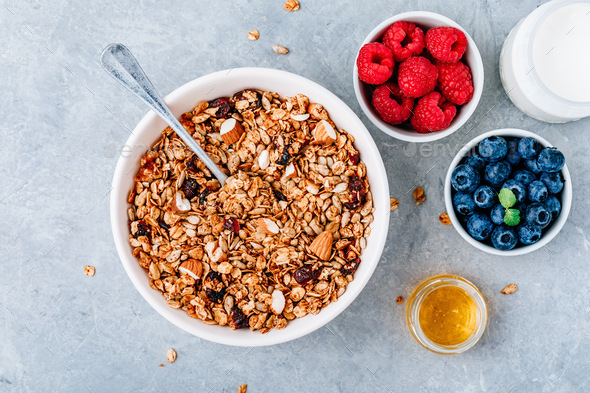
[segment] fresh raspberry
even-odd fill
[[[444,129],[449,126],[449,125],[455,116],[457,111],[456,107],[452,103],[445,101],[443,96],[437,92],[433,92],[421,98],[414,109],[411,119],[411,123],[414,129],[420,133],[425,133]]]
[[[433,57],[442,62],[447,63],[454,63],[459,61],[463,55],[467,47],[468,43],[466,36],[463,32],[453,27],[437,27],[427,31],[425,38],[426,47]]]
[[[400,64],[398,76],[398,83],[401,90],[404,94],[410,97],[417,98],[429,93],[435,89],[438,74],[438,70],[432,63],[425,58],[420,56],[412,57]]]
[[[357,59],[358,74],[360,79],[364,82],[370,84],[381,84],[387,81],[392,76],[394,64],[393,54],[389,48],[380,43],[367,43],[360,50]]]
[[[467,103],[472,99],[474,91],[471,72],[468,66],[461,62],[453,63],[442,63],[438,62],[434,64],[438,69],[438,85],[444,97],[449,101],[457,105],[463,105]]]
[[[403,95],[397,84],[393,83],[386,83],[376,88],[372,97],[372,102],[373,106],[381,118],[386,122],[392,124],[398,124],[402,123],[410,118],[414,104],[414,99]]]
[[[393,53],[393,57],[396,62],[402,62],[415,55],[420,55],[425,47],[423,31],[413,23],[401,21],[397,21],[391,26],[387,30],[383,38],[383,42]]]

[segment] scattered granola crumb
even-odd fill
[[[425,201],[426,197],[424,193],[424,191],[422,187],[418,187],[414,190],[413,195],[413,196],[416,200],[416,205],[419,205]]]
[[[256,41],[259,37],[259,33],[258,30],[254,29],[248,33],[248,40],[252,41]]]
[[[84,267],[84,271],[86,275],[90,277],[95,275],[95,268],[93,266],[87,265]]]
[[[164,367],[164,365],[163,364],[159,364],[158,368],[159,367]]]
[[[290,11],[295,11],[299,9],[300,7],[299,2],[296,0],[287,0],[284,5],[285,10]]]
[[[391,199],[390,197],[390,211],[395,211],[399,206],[399,201],[397,199],[392,197]]]
[[[173,363],[176,359],[177,355],[175,350],[171,348],[167,350],[167,359],[169,363]]]
[[[439,218],[440,222],[445,225],[450,225],[452,224],[449,216],[448,213],[444,212],[439,216]]]
[[[396,303],[400,304],[403,303],[404,299],[402,296],[398,296],[396,299]]]
[[[518,289],[517,285],[515,284],[509,284],[500,292],[503,294],[511,294],[517,291]]]
[[[238,387],[238,393],[246,393],[247,389],[247,384],[245,384]]]
[[[276,53],[281,54],[286,54],[288,53],[288,49],[285,47],[278,45],[273,45],[272,48]]]

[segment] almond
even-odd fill
[[[269,235],[275,235],[279,233],[279,228],[277,224],[272,220],[267,218],[259,218],[257,221],[258,227],[265,233]]]
[[[268,150],[263,150],[260,154],[258,158],[258,163],[261,170],[266,170],[268,167],[270,163],[269,158],[269,154]]]
[[[293,163],[290,163],[286,166],[285,171],[283,177],[284,179],[288,179],[292,178],[297,177],[297,172],[295,167]]]
[[[244,130],[241,124],[233,118],[229,118],[221,124],[220,133],[221,137],[226,144],[230,145],[238,141],[244,132]]]
[[[315,142],[321,145],[328,145],[336,141],[337,137],[336,133],[333,127],[325,120],[321,120],[316,126],[314,130],[314,136]]]
[[[189,200],[185,198],[183,198],[182,194],[181,194],[177,192],[176,195],[175,199],[175,203],[172,204],[172,211],[176,213],[185,213],[191,210],[191,204]]]
[[[312,243],[309,248],[311,252],[313,252],[316,256],[322,260],[328,260],[331,254],[332,248],[333,236],[332,232],[328,231],[324,231],[317,236]]]
[[[283,312],[285,305],[285,297],[281,290],[275,289],[272,294],[272,302],[270,307],[272,312],[278,315],[279,315]]]
[[[305,114],[290,114],[291,119],[292,119],[299,122],[307,120],[310,116],[308,113],[303,113]]]
[[[178,270],[183,273],[187,274],[196,280],[199,280],[202,274],[202,265],[200,261],[193,259],[188,259],[179,266]]]
[[[517,291],[518,289],[517,285],[513,283],[506,286],[501,292],[503,294],[511,294]]]

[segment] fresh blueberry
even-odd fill
[[[525,216],[528,223],[535,226],[542,228],[546,227],[549,223],[551,219],[551,214],[547,208],[545,204],[536,202],[532,204],[527,207]]]
[[[538,166],[537,161],[537,160],[533,158],[534,159],[526,159],[524,162],[524,167],[534,174],[539,174],[542,172],[541,171]]]
[[[527,192],[525,186],[520,182],[514,179],[510,179],[510,180],[505,181],[501,188],[506,188],[512,191],[516,197],[517,203],[521,203],[525,201],[527,194]]]
[[[487,185],[483,185],[478,187],[475,191],[473,195],[473,199],[476,205],[481,208],[486,209],[491,207],[497,202],[496,194],[495,190],[491,187]]]
[[[501,137],[497,136],[491,136],[484,139],[479,143],[478,150],[480,156],[485,160],[489,162],[495,162],[500,160],[506,156],[508,149],[507,143],[505,139]]]
[[[517,165],[520,161],[521,157],[518,151],[519,140],[515,139],[511,139],[507,141],[508,147],[508,149],[506,157],[506,160],[513,166]]]
[[[552,196],[549,196],[545,203],[546,206],[551,215],[551,220],[555,220],[559,215],[561,211],[561,204],[557,198],[555,196],[551,195]]]
[[[539,154],[537,158],[537,164],[539,169],[544,172],[551,172],[549,173],[557,172],[561,170],[565,164],[565,158],[563,154],[558,150],[554,147],[549,147],[542,150]]]
[[[542,147],[537,140],[529,137],[525,137],[520,140],[518,146],[518,152],[522,158],[527,159],[534,158],[538,154]]]
[[[545,202],[549,196],[549,192],[547,187],[544,182],[539,180],[535,180],[528,185],[528,197],[530,201],[535,202]]]
[[[474,211],[476,207],[473,196],[472,194],[462,193],[456,193],[453,197],[453,203],[455,210],[459,213],[463,215],[471,215]]]
[[[493,230],[494,226],[490,219],[485,215],[479,212],[476,212],[467,219],[467,231],[474,239],[479,240],[484,240],[488,238]]]
[[[451,180],[451,184],[456,191],[461,192],[465,192],[470,193],[474,191],[479,185],[480,181],[480,176],[476,169],[468,165],[463,164],[456,167],[452,174]]]
[[[498,203],[491,209],[490,216],[492,222],[497,225],[500,225],[504,223],[504,218],[506,209],[500,204]]]
[[[554,173],[543,172],[540,177],[540,179],[547,187],[550,194],[556,194],[560,192],[564,187],[564,183],[560,172],[552,172]]]
[[[525,186],[526,186],[533,181],[536,180],[536,176],[530,171],[526,170],[519,170],[513,174],[513,178],[517,181],[521,183]]]
[[[524,223],[517,226],[518,237],[521,243],[525,245],[530,245],[535,243],[539,241],[542,235],[542,229],[539,227],[527,224],[528,223]]]
[[[466,158],[465,164],[472,166],[474,168],[479,171],[483,171],[487,162],[476,153],[472,153],[469,157]]]
[[[488,164],[485,169],[485,180],[493,186],[497,187],[504,183],[509,178],[511,171],[511,165],[506,161],[501,161]]]
[[[516,229],[505,225],[500,225],[494,229],[491,235],[491,240],[494,247],[499,250],[504,251],[510,250],[515,247],[518,241],[518,235]]]

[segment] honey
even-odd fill
[[[406,316],[410,333],[424,347],[436,353],[449,355],[463,352],[474,346],[482,336],[486,326],[487,318],[487,310],[483,297],[477,288],[469,281],[456,275],[439,275],[427,279],[415,287],[407,301]]]
[[[419,323],[422,330],[427,337],[434,342],[440,345],[457,345],[462,343],[468,339],[476,329],[476,325],[477,321],[476,317],[477,305],[473,299],[464,289],[454,286],[443,286],[435,289],[426,296],[422,302],[419,312]]]

